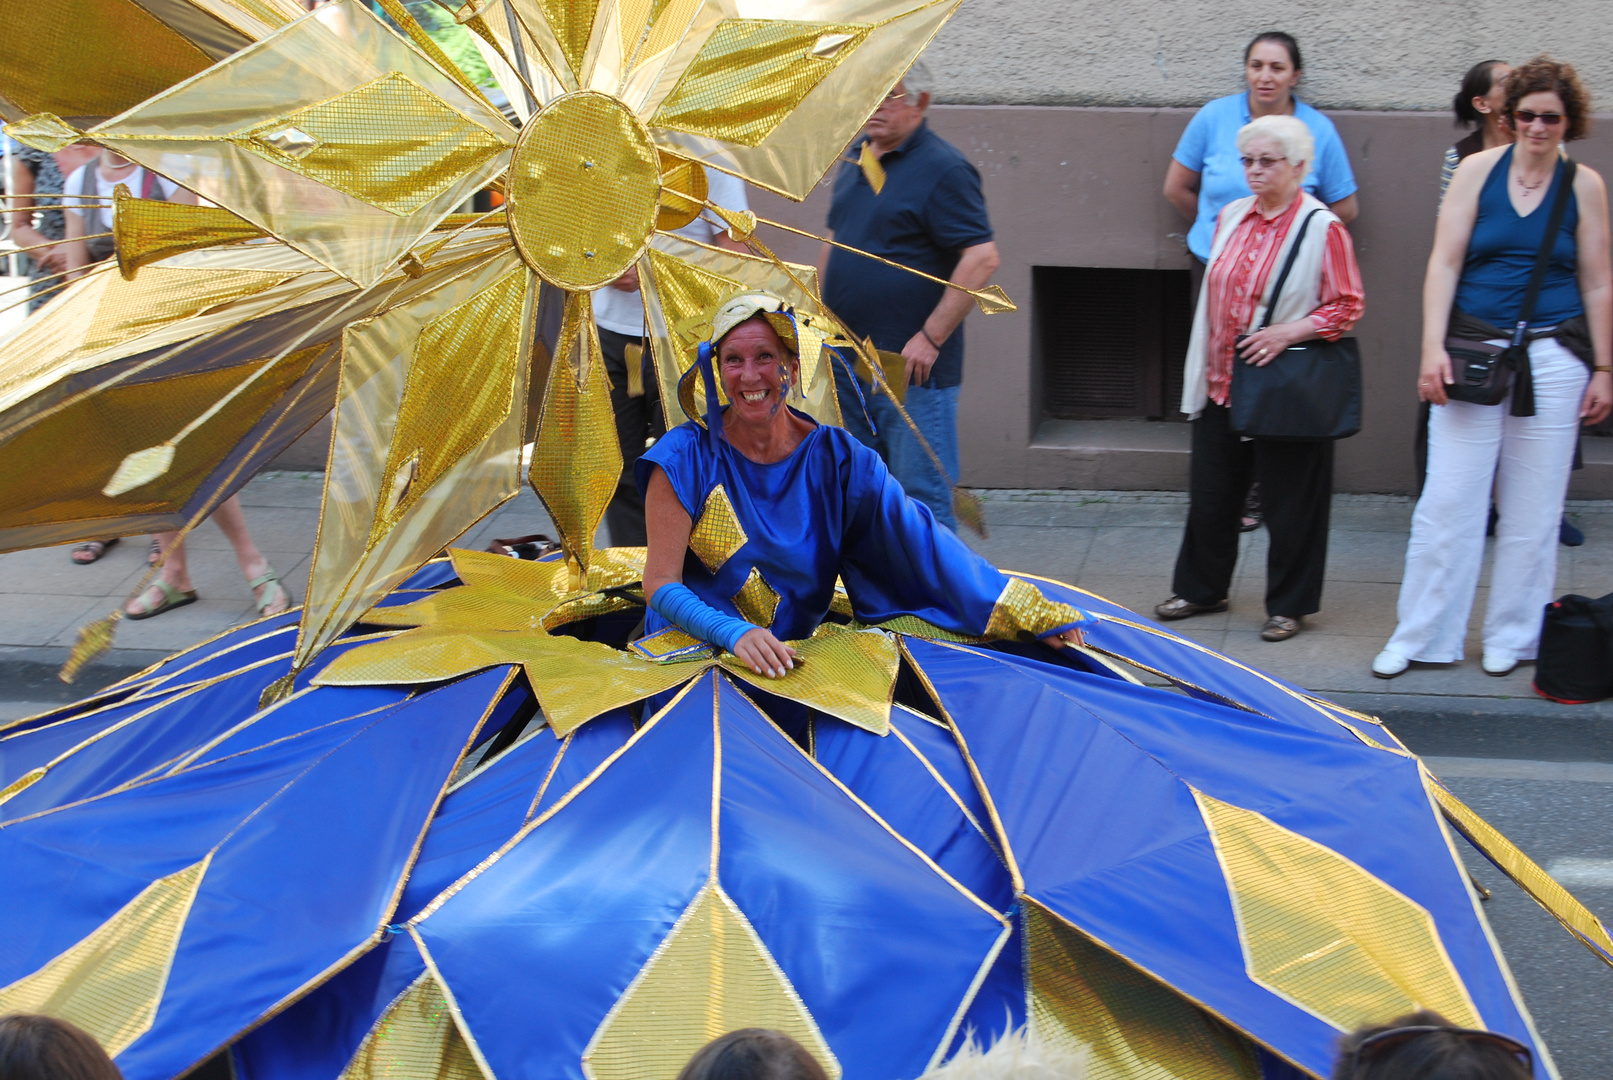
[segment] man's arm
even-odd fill
[[[920,331],[912,337],[902,350],[909,382],[917,386],[927,380],[939,354],[939,348],[958,328],[975,302],[969,293],[948,288]],[[1000,264],[1000,257],[994,241],[987,241],[963,249],[950,281],[964,289],[977,290],[987,285]]]

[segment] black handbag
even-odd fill
[[[1595,600],[1580,595],[1568,594],[1545,606],[1534,684],[1537,693],[1552,700],[1567,704],[1580,704],[1613,697],[1613,593]]]
[[[1234,354],[1231,384],[1229,425],[1235,433],[1254,438],[1288,441],[1326,441],[1350,437],[1361,429],[1362,387],[1359,347],[1354,337],[1335,341],[1311,340],[1292,346],[1265,366],[1252,366]],[[1299,228],[1257,329],[1266,328],[1297,256],[1306,231],[1319,209],[1311,211]]]
[[[1451,362],[1453,382],[1446,387],[1447,398],[1481,405],[1498,405],[1505,399],[1516,378],[1518,391],[1514,399],[1513,415],[1534,416],[1534,401],[1528,354],[1528,330],[1572,189],[1577,166],[1571,158],[1564,163],[1564,172],[1550,211],[1542,243],[1537,255],[1516,325],[1506,347],[1487,342],[1447,336],[1444,346]]]

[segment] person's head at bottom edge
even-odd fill
[[[122,1080],[120,1071],[98,1042],[84,1030],[66,1021],[42,1015],[12,1014],[0,1017],[0,1078],[7,1080]]]
[[[695,1054],[678,1074],[677,1080],[828,1080],[824,1068],[801,1044],[783,1032],[761,1028],[747,1028],[730,1032],[708,1043]]]
[[[1528,1080],[1532,1075],[1532,1054],[1527,1046],[1508,1036],[1484,1030],[1461,1028],[1430,1011],[1417,1011],[1384,1024],[1362,1027],[1344,1038],[1331,1080]]]

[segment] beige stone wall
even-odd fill
[[[1237,0],[967,0],[925,55],[939,83],[937,101],[962,103],[1190,107],[1241,88],[1241,51],[1254,33],[1284,29],[1299,40],[1307,67],[1301,96],[1317,106],[1336,109],[1447,110],[1462,75],[1476,61],[1494,56],[1516,62],[1545,51],[1576,65],[1601,110],[1613,105],[1613,1],[1561,0],[1549,5],[1520,5],[1514,0],[1363,0],[1276,4]]]

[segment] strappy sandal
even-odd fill
[[[136,599],[143,604],[151,588],[156,588],[163,596],[162,602],[155,606],[147,607],[138,612],[129,611],[125,606],[125,617],[132,620],[140,620],[147,619],[171,610],[197,602],[198,594],[195,590],[185,591],[179,589],[159,578]]]
[[[292,597],[281,581],[279,573],[270,565],[265,573],[249,582],[249,588],[255,595],[259,588],[272,585],[272,589],[266,589],[263,595],[256,602],[257,613],[260,618],[270,615],[268,609],[273,606],[279,597],[284,597],[285,607],[272,614],[280,614],[292,607]]]
[[[88,565],[97,561],[111,548],[119,543],[119,538],[114,537],[106,540],[94,540],[75,546],[70,554],[71,561],[79,565]]]

